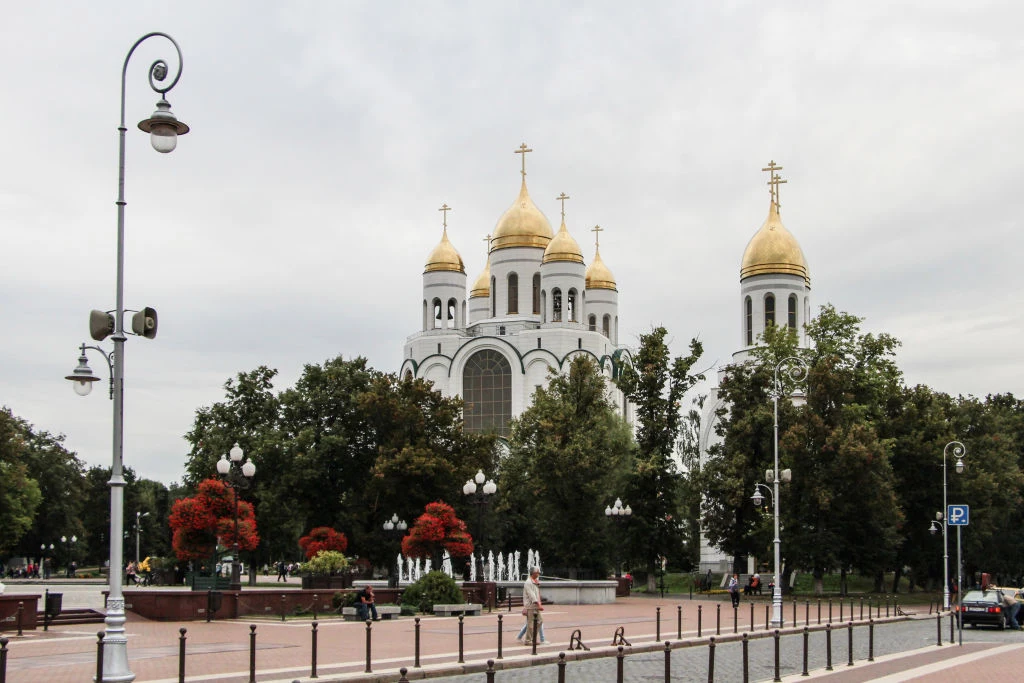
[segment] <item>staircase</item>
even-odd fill
[[[105,614],[91,609],[69,609],[62,610],[60,614],[50,619],[49,626],[81,625],[86,624],[104,623]],[[44,612],[40,611],[37,614],[37,625],[42,628],[44,621]]]

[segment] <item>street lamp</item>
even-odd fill
[[[780,371],[784,370],[792,382],[799,382],[807,378],[808,366],[802,359],[795,357],[785,357],[777,363],[774,370],[772,391],[774,415],[773,430],[774,461],[772,470],[766,472],[766,477],[772,485],[774,516],[774,538],[773,542],[774,582],[772,601],[771,626],[781,628],[783,619],[782,610],[782,590],[780,570],[781,559],[780,552],[781,545],[780,532],[780,509],[779,486],[780,481],[791,481],[791,470],[779,470],[779,440],[778,405],[783,389],[780,377]],[[802,405],[806,399],[803,393],[795,393],[792,398],[794,405]],[[759,495],[759,490],[755,488],[755,495]]]
[[[71,577],[72,574],[71,570],[72,556],[74,545],[77,541],[77,536],[73,535],[70,539],[62,535],[60,539],[64,549],[66,572],[66,577]]]
[[[136,538],[136,550],[135,557],[136,567],[138,567],[140,560],[140,529],[141,519],[146,517],[150,514],[148,511],[144,513],[137,511],[136,516],[135,532]]]
[[[947,611],[950,607],[950,599],[948,565],[948,521],[945,514],[948,509],[947,498],[947,453],[952,445],[952,453],[956,458],[955,469],[958,474],[962,473],[964,469],[963,458],[966,452],[965,446],[960,441],[951,441],[944,446],[943,453],[943,510],[936,513],[936,519],[942,523],[944,554],[943,559],[943,606]]]
[[[230,457],[223,455],[216,465],[218,473],[224,478],[226,484],[233,491],[234,507],[234,518],[233,551],[231,581],[231,590],[241,590],[241,582],[239,556],[238,493],[239,488],[248,489],[256,470],[255,466],[250,459],[242,464],[245,454],[236,442],[229,452]]]
[[[621,499],[617,497],[613,505],[607,506],[604,511],[605,516],[618,521],[623,522],[632,515],[632,508],[628,505],[623,507]],[[616,562],[616,578],[621,577],[621,550],[617,553]]]
[[[497,487],[494,481],[487,479],[482,470],[478,470],[477,474],[463,485],[463,492],[477,508],[477,541],[481,548],[479,560],[479,580],[484,580],[483,573],[482,538],[483,528],[482,518],[484,509],[490,503],[489,496],[496,494]]]
[[[396,512],[390,518],[383,523],[383,530],[389,535],[393,534],[400,538],[404,534],[408,527],[406,520],[400,520]],[[398,588],[398,576],[392,570],[393,568],[389,562],[388,584],[389,588]]]
[[[177,136],[189,132],[189,127],[176,119],[165,96],[177,83],[182,73],[183,63],[180,49],[175,40],[163,32],[150,32],[138,39],[129,50],[122,67],[120,108],[117,230],[116,307],[113,312],[93,311],[90,317],[90,332],[93,339],[100,341],[112,334],[114,349],[109,353],[98,347],[82,345],[78,367],[66,378],[73,382],[76,393],[83,396],[89,393],[92,383],[99,380],[89,369],[84,355],[87,349],[97,349],[106,359],[110,373],[110,392],[113,403],[113,457],[110,485],[111,489],[109,593],[105,620],[103,680],[112,683],[127,683],[136,679],[128,663],[123,592],[120,569],[123,557],[123,428],[124,373],[125,311],[123,299],[124,280],[125,134],[125,105],[126,77],[129,60],[140,44],[150,38],[159,36],[171,42],[177,54],[178,71],[168,85],[161,85],[168,77],[168,63],[162,59],[155,60],[149,67],[148,78],[151,89],[161,96],[153,116],[137,124],[140,129],[151,134],[151,144],[157,152],[167,153],[175,149]],[[155,310],[147,308],[132,317],[131,332],[151,339],[156,335],[157,319]]]

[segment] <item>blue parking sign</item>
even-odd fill
[[[948,505],[947,516],[948,524],[951,526],[965,526],[969,524],[969,505],[954,505]]]

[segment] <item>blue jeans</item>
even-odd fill
[[[371,613],[374,621],[378,620],[378,616],[375,604],[373,603],[364,603],[360,602],[355,605],[357,609],[360,619],[364,621],[368,619]]]
[[[516,638],[518,640],[523,638],[527,634],[528,627],[532,627],[532,622],[528,623],[524,623],[521,629]],[[542,643],[546,641],[544,630],[544,623],[540,622],[538,630],[539,640]]]
[[[1006,608],[1006,610],[1009,616],[1008,621],[1009,626],[1015,629],[1020,628],[1016,618],[1022,604],[1018,602]]]

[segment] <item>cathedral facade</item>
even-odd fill
[[[547,385],[550,373],[566,371],[573,355],[585,355],[594,361],[607,379],[609,393],[625,419],[631,420],[630,406],[613,382],[623,364],[629,362],[629,352],[619,344],[618,285],[599,253],[600,227],[595,226],[595,251],[588,264],[579,245],[566,226],[565,193],[556,199],[562,201],[561,224],[557,234],[529,194],[526,181],[526,153],[532,151],[524,144],[515,152],[522,155],[521,186],[513,204],[501,215],[487,241],[487,259],[478,277],[469,288],[464,262],[447,235],[447,204],[441,207],[444,217],[440,242],[427,257],[423,272],[421,329],[409,337],[404,346],[401,376],[427,379],[445,396],[460,396],[464,401],[464,430],[474,433],[495,433],[507,439],[510,421],[529,407],[535,389]]]

